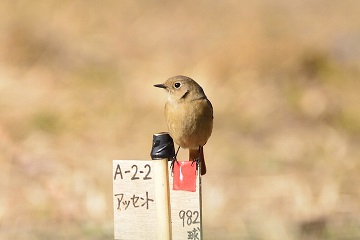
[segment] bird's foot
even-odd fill
[[[192,161],[191,165],[192,167],[195,162],[196,164],[196,170],[198,170],[200,162],[200,157],[197,158],[193,160]]]
[[[174,167],[175,161],[178,165],[178,162],[176,156],[174,156],[171,161],[170,168],[172,173],[174,173]]]
[[[170,168],[173,175],[174,171],[174,163],[176,162],[178,165],[177,157],[178,151],[179,153],[180,146],[179,146],[175,154],[172,158]]]

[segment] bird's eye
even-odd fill
[[[181,87],[181,83],[180,82],[176,82],[174,85],[175,88],[177,89]]]

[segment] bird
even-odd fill
[[[165,107],[165,116],[170,136],[172,137],[175,143],[179,146],[173,159],[172,164],[173,165],[180,148],[189,149],[189,161],[196,162],[197,166],[201,163],[201,175],[206,174],[206,167],[204,157],[203,148],[211,135],[213,127],[213,108],[211,103],[206,96],[202,87],[195,81],[191,78],[186,76],[179,75],[166,79],[165,83],[153,85],[156,87],[165,89],[168,93],[168,98]]]

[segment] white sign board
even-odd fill
[[[113,192],[114,214],[114,238],[123,240],[142,239],[158,239],[157,234],[157,222],[156,205],[154,179],[154,167],[153,163],[158,160],[113,160]],[[202,218],[201,213],[201,193],[200,174],[196,174],[196,191],[173,190],[173,183],[174,179],[171,170],[169,170],[170,205],[171,211],[171,218],[172,240],[178,240],[191,239],[193,240],[202,239],[201,222]]]

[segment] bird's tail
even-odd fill
[[[206,167],[204,157],[203,148],[201,145],[200,150],[200,155],[198,149],[189,149],[189,161],[194,161],[200,157],[201,167],[201,175],[205,175],[206,173]]]

